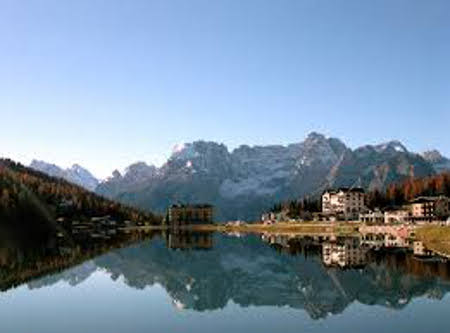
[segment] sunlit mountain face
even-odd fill
[[[230,151],[227,146],[215,142],[199,141],[177,145],[168,160],[160,167],[140,162],[133,163],[122,172],[114,171],[111,176],[101,181],[95,178],[90,172],[78,165],[64,169],[50,163],[34,160],[30,167],[52,176],[61,178],[107,197],[148,210],[163,213],[172,202],[206,202],[216,205],[216,217],[217,221],[238,219],[251,220],[258,218],[262,212],[281,200],[294,199],[306,196],[315,197],[328,187],[353,186],[363,187],[367,190],[384,189],[390,184],[404,180],[412,176],[422,177],[450,170],[450,160],[434,150],[418,154],[409,150],[399,141],[391,141],[375,145],[365,145],[353,150],[338,138],[330,138],[312,131],[303,141],[284,146],[280,145],[254,146],[243,145]]]
[[[239,319],[243,311],[258,313],[269,307],[274,313],[290,311],[307,325],[317,326],[324,321],[331,322],[359,307],[362,316],[383,313],[389,309],[401,312],[415,311],[416,302],[431,302],[437,308],[447,306],[447,294],[450,289],[450,266],[443,257],[431,256],[425,258],[416,256],[404,245],[386,247],[365,241],[362,237],[299,236],[295,237],[270,235],[237,237],[208,233],[165,233],[149,235],[133,245],[105,253],[91,249],[91,254],[64,246],[65,251],[56,244],[47,244],[39,251],[30,252],[27,248],[16,248],[10,244],[0,249],[1,284],[4,291],[0,296],[0,308],[2,312],[8,305],[7,299],[13,295],[26,294],[32,301],[33,295],[51,299],[63,291],[65,300],[74,307],[73,315],[83,321],[86,309],[81,305],[85,301],[72,295],[87,291],[92,302],[103,309],[122,308],[124,313],[147,294],[146,302],[161,302],[160,296],[170,303],[164,311],[168,317],[161,320],[160,324],[185,310],[192,316],[214,316],[232,311]],[[114,304],[106,303],[102,288],[103,284],[118,295]],[[149,324],[142,319],[143,328]]]
[[[391,183],[401,181],[412,176],[421,177],[433,174],[446,169],[446,164],[440,160],[430,159],[429,153],[423,156],[409,151],[400,141],[392,141],[376,145],[366,145],[353,150],[338,138],[330,138],[318,133],[313,132],[303,141],[287,145],[250,146],[244,145],[230,151],[225,145],[214,142],[197,141],[176,146],[168,161],[160,168],[140,163],[130,166],[123,175],[116,171],[111,177],[100,183],[96,190],[99,194],[152,211],[163,212],[169,204],[177,201],[186,202],[208,202],[215,205],[217,221],[238,219],[251,220],[258,218],[262,212],[281,200],[312,196],[316,196],[328,187],[351,186],[361,186],[368,190],[383,189]]]

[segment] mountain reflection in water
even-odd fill
[[[231,301],[243,307],[254,306],[285,306],[306,311],[312,319],[324,318],[332,314],[342,313],[353,302],[399,309],[405,308],[416,296],[440,299],[450,290],[450,266],[444,259],[436,257],[425,259],[414,256],[412,252],[402,246],[386,248],[376,243],[376,239],[359,236],[351,237],[276,236],[272,235],[234,237],[217,234],[180,232],[154,235],[137,244],[116,250],[87,261],[80,265],[27,282],[28,288],[35,289],[65,281],[74,287],[86,280],[99,269],[107,273],[113,281],[123,277],[124,283],[131,288],[142,289],[157,284],[163,286],[177,308],[199,311],[222,309]],[[15,280],[9,274],[32,278],[33,267],[37,276],[41,275],[39,268],[47,257],[28,257],[18,249],[2,248],[0,252],[1,280],[4,289],[8,289],[6,282]],[[54,252],[48,257],[55,272],[59,266],[66,267],[80,255],[68,254],[56,256]],[[26,260],[32,261],[34,265],[27,265]],[[385,238],[378,236],[378,241]],[[20,284],[12,283],[9,287]]]

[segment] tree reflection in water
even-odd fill
[[[222,309],[231,301],[241,306],[285,306],[306,311],[312,319],[316,319],[343,312],[354,301],[369,305],[378,305],[398,309],[405,308],[411,300],[417,297],[440,299],[450,290],[450,266],[442,257],[416,257],[409,246],[385,247],[363,236],[351,237],[282,236],[271,235],[234,237],[219,234],[182,232],[165,234],[134,235],[113,244],[105,244],[84,248],[80,246],[68,249],[57,245],[43,247],[40,251],[15,248],[10,245],[0,248],[1,286],[3,290],[24,283],[33,288],[38,288],[65,280],[75,286],[88,278],[96,269],[101,269],[116,281],[120,276],[129,287],[139,289],[158,284],[164,287],[178,308],[200,311]],[[110,250],[115,247],[124,246],[134,242],[138,242],[120,249]],[[73,265],[79,265],[71,269],[65,269]]]

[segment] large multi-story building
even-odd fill
[[[174,226],[179,226],[193,224],[208,224],[213,222],[213,205],[203,204],[187,205],[181,204],[177,204],[169,207],[167,217],[167,221],[169,225]]]
[[[337,215],[346,219],[358,219],[360,213],[366,211],[365,204],[365,194],[363,188],[340,188],[335,190],[333,189],[325,191],[322,196],[322,213],[327,214],[333,214]]]
[[[448,198],[444,196],[439,196],[437,197],[419,197],[415,199],[410,202],[411,212],[413,220],[418,221],[430,221],[449,218],[450,210],[450,203]]]

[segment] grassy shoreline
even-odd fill
[[[288,234],[294,233],[299,234],[340,234],[347,235],[352,234],[358,231],[359,225],[358,223],[338,223],[334,224],[326,223],[309,222],[301,223],[280,223],[267,225],[260,223],[237,225],[221,225],[223,224],[200,225],[185,227],[186,230],[199,231],[221,232],[242,233],[265,233]]]
[[[260,223],[255,223],[239,225],[211,224],[199,225],[190,225],[179,227],[179,230],[206,232],[242,233],[263,233],[286,234],[290,234],[294,233],[299,234],[338,234],[347,235],[357,233],[361,224],[345,222],[329,224],[331,223],[304,222],[302,223],[295,223],[281,222],[276,224],[268,225]],[[147,226],[124,228],[124,230],[149,230],[162,231],[172,229],[168,226],[162,225],[154,226]]]
[[[416,232],[416,236],[418,240],[423,242],[425,247],[435,252],[445,255],[450,256],[450,227],[446,226],[425,226],[417,229]]]
[[[296,234],[300,235],[329,234],[340,235],[344,236],[357,234],[362,224],[358,223],[341,222],[332,224],[328,223],[307,222],[297,223],[280,222],[272,225],[266,225],[261,223],[257,223],[238,225],[212,224],[204,225],[193,225],[182,227],[178,230],[206,232],[239,233],[257,234],[266,233],[270,233],[282,235],[284,234],[288,235]],[[450,256],[450,226],[429,225],[417,227],[416,232],[416,239],[423,242],[426,248],[440,254]],[[171,229],[169,226],[153,226],[137,227],[132,229],[162,231]]]

